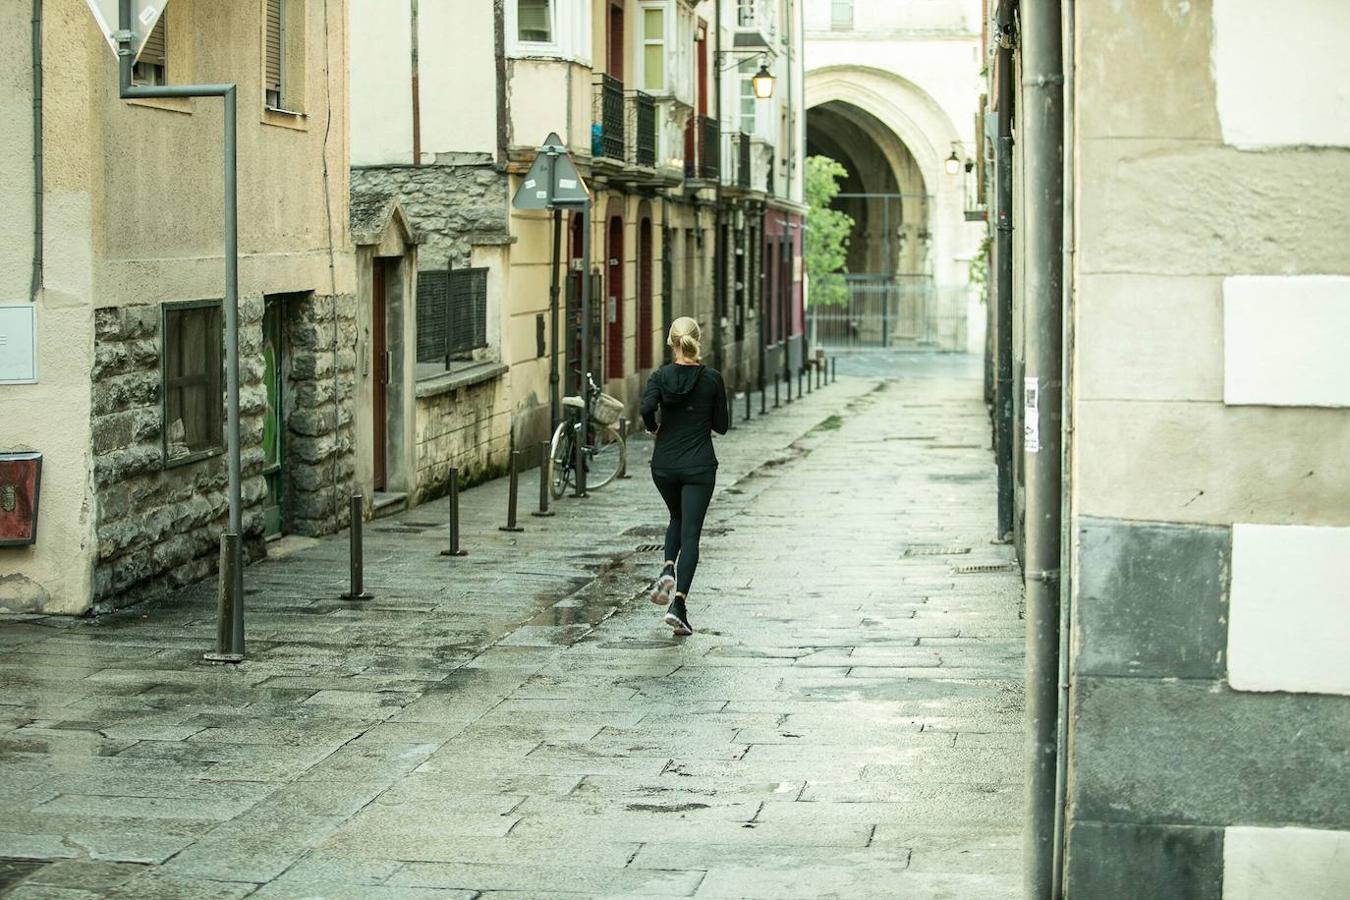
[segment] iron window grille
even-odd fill
[[[219,299],[164,304],[162,308],[162,337],[161,376],[163,388],[161,432],[165,467],[179,465],[220,453],[223,448],[223,419],[222,364],[223,336],[222,303]]]
[[[592,136],[592,155],[621,161],[625,159],[624,87],[622,81],[608,74],[600,74],[595,77],[595,117]]]
[[[474,350],[487,346],[487,288],[488,268],[472,268],[418,271],[416,330],[416,357],[419,376],[435,375],[450,369],[454,361],[471,359]]]

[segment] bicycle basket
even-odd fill
[[[592,403],[591,414],[593,420],[602,425],[609,426],[616,423],[625,409],[623,402],[608,394],[601,392]]]

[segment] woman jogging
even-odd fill
[[[667,343],[674,352],[674,363],[663,366],[651,375],[639,406],[646,429],[657,436],[651,463],[652,478],[671,514],[665,541],[665,565],[649,597],[654,604],[668,605],[664,621],[679,635],[693,634],[685,604],[699,559],[699,539],[714,488],[718,464],[710,433],[726,434],[729,425],[726,392],[720,373],[700,363],[700,328],[692,318],[682,317],[672,322]]]

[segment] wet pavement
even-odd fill
[[[462,495],[465,558],[439,556],[447,541],[443,500],[366,525],[366,579],[373,601],[343,602],[347,537],[283,540],[270,559],[247,570],[249,660],[231,668],[201,662],[215,635],[213,586],[205,583],[166,602],[92,620],[0,616],[0,893],[7,897],[504,897],[591,896],[1015,898],[1019,893],[1022,632],[1019,582],[1006,547],[991,545],[995,481],[977,361],[964,357],[872,353],[840,360],[839,381],[762,417],[742,422],[718,445],[723,464],[689,608],[696,635],[674,639],[642,592],[659,567],[662,506],[644,471],[649,442],[634,441],[632,475],[583,500],[563,499],[549,520],[522,515],[523,533],[502,533],[506,484],[494,481]],[[527,472],[521,496],[534,497],[535,472]]]

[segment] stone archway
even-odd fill
[[[923,274],[930,276],[934,298],[927,332],[944,349],[965,349],[968,282],[967,261],[979,245],[979,229],[966,222],[964,173],[948,174],[943,163],[955,147],[963,145],[961,134],[940,104],[921,87],[894,73],[868,66],[836,65],[809,70],[806,77],[807,150],[839,159],[850,173],[843,192],[853,194],[890,195],[890,200],[873,197],[841,198],[840,206],[858,221],[849,261],[851,272]]]

